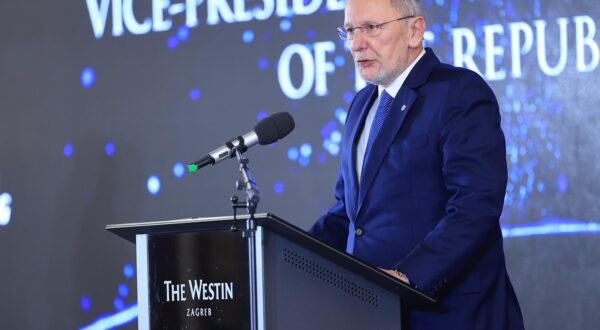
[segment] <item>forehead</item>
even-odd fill
[[[401,11],[399,9],[392,5],[392,0],[346,0],[344,24],[351,25],[360,25],[366,23],[380,22],[381,20],[392,19]]]

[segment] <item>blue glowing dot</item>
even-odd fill
[[[343,67],[345,65],[346,61],[344,57],[345,56],[339,55],[334,58],[334,62],[337,67]]]
[[[188,40],[189,36],[189,29],[187,26],[183,25],[179,27],[177,31],[177,37],[178,37],[180,41],[184,42]]]
[[[338,144],[340,143],[342,139],[342,135],[340,131],[336,130],[331,133],[331,137],[330,137],[332,142]]]
[[[150,176],[147,181],[147,188],[150,194],[155,195],[159,193],[161,185],[160,179],[156,176]]]
[[[80,299],[80,305],[82,310],[85,311],[89,311],[91,308],[91,302],[90,298],[86,296],[82,296]]]
[[[167,47],[170,49],[174,49],[178,46],[179,40],[177,37],[178,36],[169,36],[167,39]]]
[[[120,298],[118,297],[113,300],[113,305],[116,310],[119,311],[123,310],[125,306],[125,304],[123,300]]]
[[[310,159],[306,157],[300,157],[299,162],[300,165],[304,167],[307,167],[309,165],[310,161]]]
[[[320,151],[317,155],[317,159],[319,163],[325,163],[327,160],[327,155],[325,153],[321,152]]]
[[[127,285],[123,283],[118,286],[118,292],[121,297],[125,298],[127,297],[129,293],[129,289]]]
[[[185,173],[185,166],[181,162],[177,162],[179,163],[174,164],[172,171],[173,171],[173,175],[177,178],[181,178]]]
[[[257,121],[259,121],[263,119],[268,117],[268,114],[265,112],[259,112],[257,115]]]
[[[327,147],[329,147],[328,149],[329,153],[333,156],[335,156],[339,154],[340,149],[339,145],[332,143]]]
[[[323,147],[325,150],[329,150],[330,143],[331,144],[332,144],[331,140],[327,139],[324,139],[323,142]]]
[[[312,148],[310,144],[306,143],[305,143],[301,145],[300,149],[300,153],[302,156],[303,157],[310,157],[310,156],[312,153]]]
[[[545,186],[543,182],[539,182],[537,185],[537,189],[539,192],[543,192],[545,188]]]
[[[557,179],[557,187],[559,192],[564,193],[567,191],[568,187],[568,182],[566,177],[564,174],[560,174]]]
[[[131,279],[134,277],[135,271],[134,267],[130,264],[125,264],[123,268],[123,273],[126,278]]]
[[[519,197],[522,199],[524,199],[526,196],[527,191],[525,186],[521,186],[519,189]]]
[[[294,147],[292,147],[288,149],[288,159],[291,161],[295,161],[297,160],[299,156],[299,152],[298,148]]]
[[[347,116],[347,112],[342,108],[337,108],[335,111],[335,116],[341,124],[344,124],[346,120]]]
[[[307,38],[312,39],[314,39],[316,36],[316,31],[311,29],[312,30],[308,30],[306,33]]]
[[[11,215],[12,211],[11,206],[10,206],[12,202],[12,197],[9,193],[5,192],[5,193],[0,194],[0,226],[7,226],[10,222]]]
[[[322,137],[325,138],[329,138],[332,132],[337,129],[337,126],[335,122],[333,121],[329,121],[326,125],[322,127],[321,132]]]
[[[254,39],[254,32],[250,30],[245,30],[242,35],[242,38],[245,43],[251,43]]]
[[[116,149],[115,145],[111,142],[108,142],[105,146],[105,152],[108,157],[109,157],[113,156],[116,150]]]
[[[265,58],[260,58],[257,63],[259,68],[259,69],[263,70],[267,69],[269,65],[269,61]]]
[[[428,42],[433,42],[435,38],[435,37],[434,33],[430,31],[426,31],[424,34],[423,39]]]
[[[93,86],[93,85],[95,81],[95,73],[92,67],[86,67],[82,70],[80,78],[82,86],[86,89],[88,89]]]
[[[71,144],[67,143],[63,148],[63,152],[66,157],[71,157],[73,153],[73,146]]]
[[[354,98],[354,94],[350,92],[345,92],[343,96],[344,101],[348,104],[351,104]]]
[[[193,89],[191,89],[189,93],[189,97],[191,101],[197,101],[200,99],[201,95],[201,93],[199,89],[195,88]]]
[[[280,23],[280,27],[281,31],[286,32],[288,32],[291,28],[292,24],[290,20],[286,19],[282,19]]]
[[[282,194],[284,192],[284,188],[285,188],[283,183],[281,182],[276,182],[273,187],[274,192],[277,194]]]

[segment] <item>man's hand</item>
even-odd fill
[[[391,270],[379,268],[382,271],[404,282],[408,284],[410,284],[410,282],[407,276],[404,274],[396,270]]]

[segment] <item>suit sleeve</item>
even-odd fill
[[[337,201],[328,211],[325,215],[324,215],[309,229],[309,233],[340,250],[345,251],[347,242],[349,219],[347,216],[344,200],[344,182],[341,169],[340,168],[335,187],[335,197]]]
[[[502,210],[507,180],[506,156],[504,135],[501,129],[499,108],[494,94],[485,82],[473,72],[461,77],[457,84],[458,102],[441,112],[438,121],[438,138],[443,160],[442,171],[445,186],[451,195],[445,206],[445,215],[420,243],[403,259],[394,268],[406,274],[414,284],[426,292],[434,295],[439,289],[465,271],[476,261],[478,252],[483,248],[487,240],[492,239],[499,232],[499,220]]]

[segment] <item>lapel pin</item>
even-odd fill
[[[406,105],[404,105],[401,107],[401,111],[404,111],[406,109]]]

